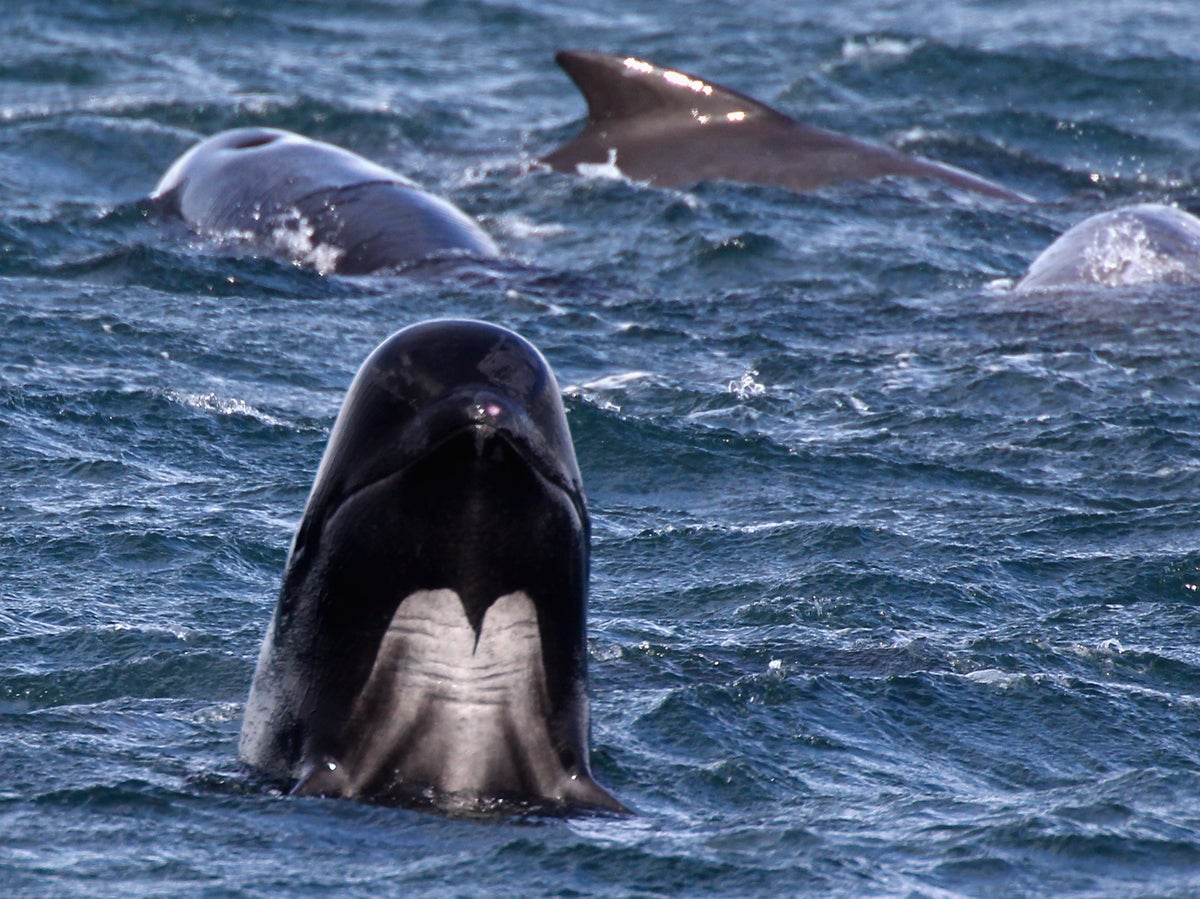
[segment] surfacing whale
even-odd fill
[[[381,344],[361,366],[338,415],[289,555],[279,600],[265,639],[245,711],[239,749],[242,759],[299,795],[320,795],[459,812],[626,810],[590,775],[585,626],[589,555],[589,516],[558,387],[548,364],[530,343],[509,330],[477,321],[438,320],[407,327]]]
[[[1014,289],[1020,292],[1042,292],[1101,287],[1119,287],[1153,283],[1188,284],[1200,282],[1200,219],[1175,207],[1159,204],[1139,204],[1094,215],[1071,227],[1036,258]]]
[[[167,170],[150,196],[159,209],[179,216],[196,231],[218,237],[247,239],[267,253],[330,272],[364,274],[452,253],[487,259],[500,253],[495,243],[474,220],[443,198],[430,193],[402,175],[337,146],[278,129],[250,127],[221,132],[192,147]]]
[[[930,179],[958,188],[1008,200],[1028,201],[1029,197],[961,169],[801,123],[747,96],[688,74],[663,68],[640,59],[583,51],[561,51],[554,58],[581,90],[588,105],[588,117],[581,134],[540,160],[555,170],[574,174],[580,165],[612,163],[629,179],[662,187],[680,187],[711,179],[776,186],[805,193],[837,181],[874,179],[889,176]]]

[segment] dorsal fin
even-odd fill
[[[765,116],[786,119],[782,114],[747,96],[678,71],[666,69],[633,57],[622,57],[591,51],[561,51],[556,54],[556,61],[579,87],[589,107],[589,123],[612,122],[646,116],[686,115],[690,117],[743,115],[756,117]]]

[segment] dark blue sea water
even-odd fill
[[[1200,7],[1184,0],[1040,3],[993,0],[697,2],[256,2],[64,0],[54,4],[5,2],[0,52],[0,876],[5,894],[36,896],[551,896],[1197,896],[1200,885],[1200,293],[1174,286],[1021,298],[1008,288],[1046,243],[1088,214],[1137,201],[1165,201],[1200,210]],[[561,382],[594,519],[590,646],[594,768],[637,817],[475,823],[342,801],[286,798],[258,786],[235,760],[241,713],[294,528],[345,388],[367,352],[398,327],[445,314],[485,318],[521,331],[545,352]],[[407,278],[331,278],[149,221],[140,202],[172,160],[200,137],[243,124],[284,127],[345,146],[414,177],[477,216],[515,262]],[[836,186],[809,196],[723,183],[678,191],[540,172],[529,164],[580,127],[584,103],[551,57],[562,46],[635,54],[728,84],[809,121],[961,165],[1042,199],[1029,207],[903,182]]]

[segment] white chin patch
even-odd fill
[[[382,641],[374,668],[349,720],[343,768],[350,780],[350,792],[377,791],[386,784],[408,789],[484,795],[534,791],[546,796],[558,795],[565,772],[553,749],[548,728],[549,707],[536,609],[531,599],[521,591],[497,598],[486,612],[477,640],[457,593],[448,589],[415,592],[401,602]]]

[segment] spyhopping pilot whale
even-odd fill
[[[834,182],[891,176],[931,179],[962,189],[1008,200],[1028,201],[1028,197],[961,169],[801,123],[747,96],[689,74],[662,68],[640,59],[580,51],[560,51],[555,59],[581,90],[588,105],[588,117],[581,134],[540,160],[559,172],[575,172],[580,165],[612,163],[628,178],[662,187],[680,187],[711,179],[776,186],[803,193]]]
[[[168,169],[152,193],[152,199],[162,210],[181,216],[190,227],[203,233],[248,238],[268,252],[315,266],[322,271],[359,275],[444,254],[493,257],[499,248],[479,225],[451,203],[427,191],[400,174],[339,147],[282,130],[251,127],[222,132],[193,146]]]
[[[263,773],[292,785],[292,792],[470,812],[512,808],[625,810],[590,774],[586,678],[585,608],[589,563],[589,516],[556,379],[537,349],[512,331],[476,321],[440,320],[407,327],[383,342],[363,364],[349,389],[324,454],[286,565],[281,594],[258,660],[240,737],[240,757]]]
[[[1139,204],[1094,215],[1070,228],[1039,255],[1015,287],[1019,292],[1041,292],[1100,287],[1116,287],[1155,283],[1183,284],[1200,282],[1200,219],[1174,207],[1158,204]]]

